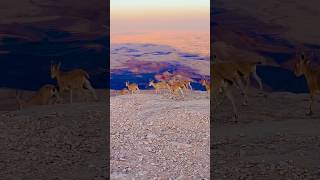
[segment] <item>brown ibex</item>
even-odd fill
[[[48,105],[56,103],[60,101],[61,100],[57,88],[53,85],[47,84],[43,86],[27,101],[21,99],[21,95],[17,90],[16,95],[16,99],[18,104],[18,108],[20,109],[22,108],[34,106],[39,105]]]
[[[320,92],[320,68],[318,67],[312,67],[310,64],[310,60],[306,58],[304,53],[302,53],[299,60],[298,61],[295,65],[294,70],[294,72],[296,76],[300,76],[304,75],[309,89],[310,96],[309,111],[305,114],[308,115],[312,115],[313,113],[313,108],[314,98],[315,94]]]
[[[127,80],[126,82],[126,86],[131,93],[132,94],[136,92],[139,92],[140,90],[137,84],[135,83],[129,83]]]
[[[70,92],[70,103],[74,102],[73,101],[73,90],[83,90],[87,89],[91,92],[94,99],[97,100],[97,97],[94,89],[91,85],[90,81],[88,80],[89,76],[87,72],[81,69],[77,69],[70,71],[66,72],[62,72],[60,71],[61,63],[57,64],[52,64],[51,67],[51,77],[52,79],[56,78],[57,79],[57,83],[59,87],[59,92],[66,91],[66,90]]]
[[[156,93],[159,93],[161,89],[166,89],[170,90],[170,86],[165,82],[161,82],[155,83],[153,80],[149,82],[149,86],[155,87],[154,88]]]

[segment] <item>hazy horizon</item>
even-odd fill
[[[210,0],[160,0],[156,1],[144,0],[111,0],[111,12],[110,23],[111,43],[149,43],[170,45],[181,50],[204,55],[209,55],[210,23]]]

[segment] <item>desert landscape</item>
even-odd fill
[[[109,134],[107,121],[108,116],[108,96],[107,88],[109,53],[109,4],[101,0],[72,2],[68,0],[53,1],[49,0],[12,0],[0,2],[0,95],[0,179],[102,179],[108,179],[108,140]],[[34,103],[34,106],[18,108],[17,96],[24,102],[35,95],[37,91],[43,87],[44,91],[48,92],[53,85],[58,86],[56,78],[53,79],[50,70],[51,64],[61,62],[61,70],[65,72],[79,68],[84,70],[91,76],[86,78],[96,90],[97,100],[89,99],[85,102],[82,94],[74,93],[74,102],[69,104],[68,93],[60,95],[64,100],[56,104],[50,104],[46,101]],[[86,73],[79,73],[84,77]]]
[[[163,0],[157,1],[139,0],[133,1],[129,0],[111,1],[110,52],[110,115],[111,131],[110,148],[111,154],[110,170],[111,179],[210,179],[210,148],[209,144],[210,136],[210,100],[208,91],[210,79],[210,56],[209,5],[210,1],[206,0],[196,1],[183,1],[184,7],[180,8],[182,1],[176,0]]]
[[[320,173],[320,164],[318,160],[319,144],[319,97],[315,96],[314,103],[314,112],[312,116],[308,116],[310,98],[309,91],[305,76],[297,76],[297,64],[302,62],[317,71],[315,67],[319,66],[319,26],[314,24],[320,12],[315,1],[307,3],[293,0],[287,1],[277,0],[258,2],[253,0],[227,1],[217,0],[211,10],[213,17],[211,21],[212,32],[215,36],[211,39],[212,43],[222,42],[228,45],[228,48],[214,46],[215,49],[211,53],[216,55],[220,60],[233,62],[254,61],[264,58],[268,65],[258,64],[256,70],[263,83],[264,91],[258,90],[258,84],[252,79],[252,85],[248,92],[248,106],[241,105],[243,98],[238,88],[233,86],[232,90],[239,113],[237,124],[232,118],[232,107],[230,101],[226,100],[216,109],[211,121],[211,176],[216,179],[319,179]],[[304,54],[308,57],[303,58]]]
[[[70,1],[60,0],[58,5],[52,1],[13,1],[9,3],[0,2],[2,9],[0,28],[1,85],[0,94],[0,179],[45,179],[49,177],[54,179],[109,179],[107,151],[110,147],[110,179],[209,179],[210,175],[215,179],[320,179],[319,145],[319,96],[314,99],[314,113],[311,117],[304,114],[308,111],[309,97],[307,83],[303,76],[297,77],[294,72],[295,65],[298,61],[297,54],[302,49],[313,55],[309,57],[313,66],[319,65],[319,28],[316,23],[320,12],[317,8],[318,1],[278,0],[265,1],[247,0],[215,0],[211,10],[211,42],[222,42],[228,44],[231,50],[224,48],[212,51],[220,60],[237,62],[263,60],[266,64],[257,65],[256,71],[263,83],[263,91],[258,90],[258,84],[253,80],[248,92],[248,106],[241,105],[242,95],[236,87],[231,88],[238,111],[237,123],[233,119],[231,102],[225,99],[216,109],[212,108],[205,88],[200,83],[201,79],[210,80],[209,38],[207,26],[208,16],[204,8],[202,16],[193,19],[196,23],[185,22],[177,29],[162,32],[157,29],[160,25],[146,33],[143,28],[128,33],[131,29],[124,28],[125,21],[118,21],[118,30],[123,29],[128,32],[118,32],[116,27],[111,27],[116,33],[110,48],[105,1],[74,3]],[[29,99],[44,83],[57,84],[50,76],[50,61],[62,62],[62,70],[66,71],[76,68],[84,68],[90,75],[90,80],[97,93],[98,99],[84,102],[82,95],[75,95],[73,104],[65,102],[52,105],[38,106],[17,110],[16,90],[23,91],[22,99]],[[186,90],[183,98],[179,92],[175,95],[169,91],[158,93],[148,84],[152,79],[156,82],[166,81],[175,76],[182,76],[192,80],[193,91]],[[110,93],[110,118],[111,132],[107,131],[108,108],[109,95],[107,89],[112,89]],[[200,24],[199,29],[182,33],[181,29]],[[138,85],[140,91],[132,93],[126,83]],[[140,20],[139,25],[147,25],[155,21],[151,18],[146,21]],[[110,84],[107,63],[110,52]],[[111,144],[107,147],[107,137],[110,132]],[[123,95],[119,94],[122,89],[127,89]],[[131,27],[136,22],[129,19]],[[210,110],[215,113],[210,118]],[[168,17],[162,23],[166,24]],[[204,32],[198,30],[204,27]],[[62,96],[68,98],[67,94]]]
[[[111,66],[110,117],[111,128],[110,141],[110,179],[116,179],[180,179],[210,179],[210,148],[209,144],[210,138],[210,100],[208,92],[199,80],[210,80],[209,56],[182,51],[167,45],[136,43],[126,43],[124,44],[111,44]]]

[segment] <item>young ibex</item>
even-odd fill
[[[132,94],[136,92],[140,92],[140,90],[137,84],[135,83],[129,83],[127,80],[126,82],[126,86],[131,93]]]
[[[192,91],[193,90],[191,85],[192,84],[190,83],[194,81],[186,80],[180,80],[180,81],[184,86],[186,90],[191,90]]]
[[[210,96],[210,82],[204,79],[201,79],[200,82],[201,85],[204,86],[207,92],[207,95]]]
[[[254,80],[258,83],[260,92],[261,91],[263,91],[263,85],[260,77],[258,76],[256,71],[257,65],[267,65],[275,67],[279,67],[279,63],[278,65],[272,58],[269,58],[263,57],[254,53],[249,52],[240,50],[234,47],[223,42],[218,41],[213,44],[211,51],[216,53],[213,56],[215,59],[218,53],[219,54],[220,58],[226,60],[237,59],[237,61],[232,61],[233,65],[237,67],[237,70],[242,80],[244,79],[246,83],[246,89],[248,89],[250,85],[250,76],[252,76]]]
[[[191,82],[196,82],[193,79],[187,78],[180,75],[176,75],[172,77],[170,81],[170,82],[174,82],[179,83],[181,84],[181,88],[185,90],[191,90],[192,92],[193,88],[192,90]]]
[[[125,89],[120,90],[119,95],[125,95],[129,93],[129,90],[127,88],[123,88]]]
[[[16,99],[18,104],[18,108],[20,109],[22,108],[34,106],[39,105],[48,105],[57,103],[61,100],[57,88],[53,85],[47,84],[43,86],[27,101],[21,99],[21,94],[19,94],[18,90],[16,93]]]
[[[154,87],[155,91],[157,94],[160,93],[161,88],[162,89],[166,89],[170,90],[170,86],[165,82],[161,82],[155,83],[152,79],[149,83],[149,87],[150,86]]]
[[[168,83],[168,84],[170,88],[170,92],[174,94],[177,94],[178,90],[180,92],[180,96],[181,94],[183,98],[184,96],[184,92],[183,94],[182,88],[183,84],[182,86],[181,83],[177,82],[172,82]]]
[[[206,90],[206,91],[210,91],[210,83],[206,80],[205,79],[201,79],[200,82],[200,84],[204,86]]]
[[[66,91],[66,90],[70,92],[70,103],[74,102],[73,101],[73,90],[83,90],[87,89],[91,92],[94,99],[97,100],[97,97],[94,89],[91,85],[90,81],[88,80],[89,76],[87,72],[81,69],[77,69],[70,71],[66,72],[62,72],[60,71],[61,63],[57,64],[52,64],[51,67],[51,77],[52,79],[56,78],[57,79],[57,83],[59,87],[60,92]]]
[[[305,114],[308,115],[312,115],[313,113],[313,106],[314,98],[315,94],[320,92],[320,68],[315,68],[310,65],[310,60],[305,57],[304,52],[302,55],[301,53],[300,60],[295,64],[294,71],[295,75],[298,76],[304,75],[308,85],[310,96],[309,111]]]
[[[211,66],[213,73],[213,83],[212,81],[213,87],[213,99],[214,97],[217,103],[217,104],[214,109],[216,109],[222,101],[220,102],[217,101],[217,93],[223,92],[222,93],[229,99],[232,104],[233,108],[233,118],[236,122],[238,118],[238,113],[237,108],[235,104],[235,101],[230,88],[232,85],[236,85],[240,88],[241,93],[244,97],[243,105],[247,105],[248,98],[243,85],[240,79],[238,72],[237,66],[236,66],[232,63],[213,63]]]
[[[222,64],[226,64],[227,65],[223,65],[223,70],[219,70],[222,72],[232,72],[234,84],[238,87],[244,97],[244,101],[241,105],[248,105],[248,97],[247,92],[250,85],[250,77],[253,76],[253,77],[257,82],[259,86],[260,91],[264,90],[263,89],[263,85],[261,79],[257,74],[256,69],[257,64],[261,64],[262,63],[269,64],[264,62],[263,59],[262,60],[253,62],[243,62],[245,61],[239,62],[218,62],[218,64],[222,65]],[[276,65],[272,63],[268,63],[271,65],[275,66]],[[247,85],[244,85],[242,80],[244,80],[246,84]],[[216,58],[216,55],[213,55],[214,58]],[[227,75],[226,73],[223,74]]]

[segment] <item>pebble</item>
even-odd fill
[[[124,165],[130,163],[138,168],[129,173],[134,174],[136,178],[149,179],[164,172],[170,177],[175,177],[181,173],[182,177],[189,177],[193,174],[202,174],[204,178],[209,178],[209,166],[204,167],[203,163],[209,164],[209,127],[209,112],[209,108],[205,110],[209,103],[208,99],[201,99],[197,100],[201,111],[195,111],[191,110],[195,105],[184,99],[180,101],[170,100],[164,97],[157,99],[153,99],[146,101],[143,96],[130,95],[119,98],[115,97],[116,102],[111,99],[111,109],[126,109],[126,111],[111,112],[111,127],[122,131],[127,135],[124,137],[116,136],[112,136],[114,144],[112,152],[123,151],[123,156],[132,157],[133,162],[129,160],[113,162],[111,163],[111,172],[116,171],[116,168],[112,168],[117,163]],[[135,101],[140,107],[136,109],[132,105]],[[200,159],[201,163],[191,164],[187,162],[193,162]],[[194,147],[198,147],[200,151],[194,151]],[[126,103],[127,99],[130,99],[131,103]],[[152,111],[152,117],[149,116]],[[204,131],[206,128],[208,131]]]

